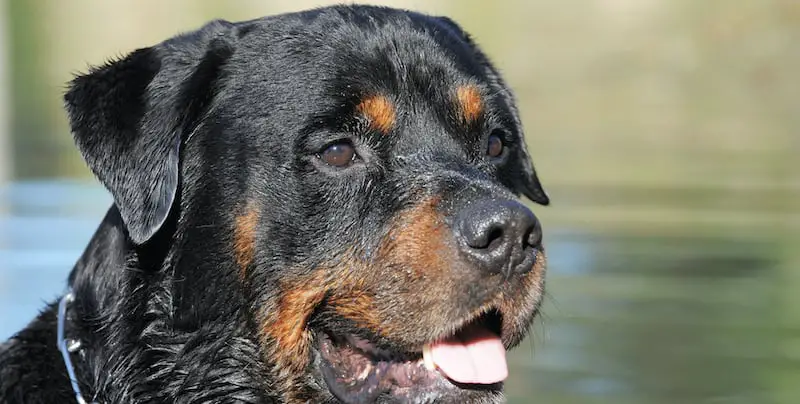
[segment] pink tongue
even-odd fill
[[[508,373],[506,360],[505,349],[499,337],[484,327],[478,325],[474,325],[446,340],[431,344],[431,355],[434,363],[444,375],[456,382],[472,384],[494,384],[502,381],[507,377]]]

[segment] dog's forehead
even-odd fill
[[[311,132],[319,128],[348,131],[348,118],[361,119],[374,132],[398,139],[424,134],[414,140],[429,142],[454,140],[458,143],[481,132],[490,116],[511,115],[497,83],[489,77],[489,66],[461,34],[454,31],[437,18],[413,13],[402,13],[395,10],[386,15],[367,18],[344,18],[340,14],[291,19],[280,23],[270,20],[261,21],[242,38],[246,45],[239,49],[229,65],[234,70],[231,93],[238,94],[237,109],[252,111],[252,117],[269,117],[272,122],[282,122],[284,134],[288,128],[302,128],[299,132]]]

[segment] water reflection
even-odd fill
[[[542,317],[537,321],[531,337],[508,356],[512,368],[507,387],[510,403],[794,403],[800,395],[800,356],[797,343],[800,338],[800,321],[787,296],[794,294],[787,277],[786,241],[777,236],[763,233],[703,234],[645,231],[611,231],[576,227],[549,230],[547,236],[550,270],[548,277],[549,292]],[[110,200],[104,191],[93,183],[55,182],[14,183],[0,189],[0,338],[4,339],[27,323],[42,305],[62,291],[66,275],[99,222]]]
[[[549,282],[550,303],[545,308],[546,317],[538,326],[545,339],[521,350],[511,359],[516,367],[527,371],[516,373],[509,386],[514,402],[637,403],[740,403],[793,402],[800,392],[793,382],[777,387],[774,380],[790,380],[800,375],[800,360],[787,358],[776,347],[789,344],[798,337],[798,321],[784,322],[778,312],[780,263],[774,243],[758,240],[643,234],[633,236],[556,234]],[[582,268],[570,267],[580,261]],[[573,250],[579,259],[571,256]]]

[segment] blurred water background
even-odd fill
[[[800,0],[641,0],[421,1],[378,2],[452,16],[471,32],[505,74],[517,94],[535,164],[554,202],[550,208],[533,207],[544,224],[550,260],[548,300],[530,338],[509,355],[512,368],[507,387],[510,403],[800,403],[800,101]],[[324,4],[311,1],[90,1],[0,0],[0,339],[9,337],[63,290],[65,278],[111,201],[85,168],[71,140],[60,102],[65,83],[75,72],[217,18],[236,20]]]

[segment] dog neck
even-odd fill
[[[215,296],[205,288],[196,288],[183,282],[187,277],[186,271],[192,271],[192,278],[204,278],[219,268],[213,268],[214,261],[207,256],[182,256],[175,253],[187,244],[184,238],[176,240],[168,233],[151,245],[136,246],[127,238],[123,222],[117,210],[112,206],[68,279],[76,299],[70,305],[75,317],[71,322],[72,338],[81,340],[83,352],[80,361],[74,361],[76,373],[85,396],[96,396],[101,402],[151,402],[170,401],[177,396],[196,396],[199,400],[224,394],[246,402],[264,400],[267,389],[257,381],[267,379],[259,374],[263,368],[254,335],[241,312],[243,305],[231,296]]]

